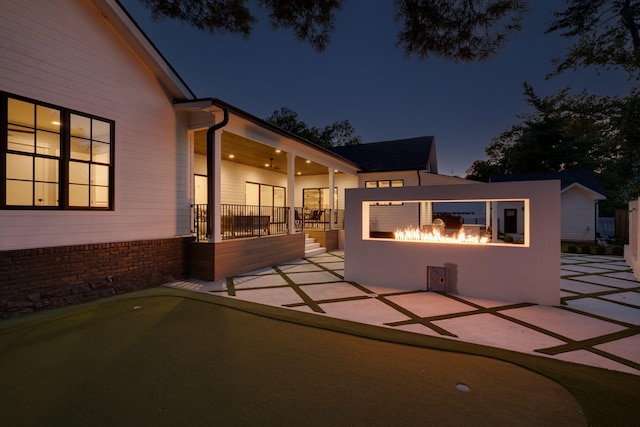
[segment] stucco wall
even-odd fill
[[[445,266],[450,280],[449,292],[462,295],[504,301],[537,303],[551,305],[560,303],[560,181],[536,181],[529,182],[480,184],[471,186],[443,186],[411,187],[388,189],[353,189],[347,191],[347,201],[345,235],[345,280],[354,281],[366,286],[380,286],[402,289],[426,289],[427,266]],[[366,211],[363,220],[363,202],[380,200],[462,200],[467,199],[529,199],[528,246],[511,244],[471,245],[413,242],[399,242],[388,239],[369,239],[368,219]]]

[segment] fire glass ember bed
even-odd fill
[[[529,199],[517,199],[455,200],[439,201],[431,200],[392,202],[387,200],[365,201],[362,209],[369,211],[369,239],[389,239],[415,242],[482,245],[493,244],[516,244],[526,248],[529,244]]]

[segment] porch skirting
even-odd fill
[[[32,313],[38,311],[94,300],[104,297],[155,286],[183,277],[186,272],[186,256],[191,237],[178,237],[162,239],[105,243],[0,251],[0,318],[7,318]]]
[[[228,240],[216,243],[208,242],[192,242],[190,250],[190,277],[205,280],[218,280],[266,267],[299,259],[304,257],[304,247],[305,241],[304,234],[291,234],[266,237]]]

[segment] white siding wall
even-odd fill
[[[245,194],[246,182],[272,185],[286,188],[287,184],[286,175],[264,169],[260,169],[243,165],[235,162],[223,161],[222,164],[221,189],[221,202],[227,204],[245,204]],[[287,193],[287,201],[289,196]]]
[[[405,203],[404,205],[398,206],[370,206],[370,231],[393,232],[399,229],[403,230],[409,228],[420,228],[420,203]]]
[[[188,148],[184,124],[178,122],[172,107],[172,102],[149,70],[112,29],[109,24],[89,2],[53,0],[3,0],[0,21],[0,90],[115,120],[115,210],[111,212],[0,210],[0,249],[11,249],[172,237],[189,233]]]
[[[595,240],[595,200],[585,191],[576,187],[572,187],[561,194],[561,239],[569,241],[591,241]]]

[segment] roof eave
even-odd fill
[[[605,195],[586,186],[578,182],[574,182],[569,185],[561,189],[561,193],[562,193],[572,188],[577,187],[578,187],[584,190],[593,194],[595,199],[600,200],[605,200],[607,199],[606,195]]]
[[[120,2],[119,0],[92,0],[94,5],[102,15],[114,28],[127,44],[129,44],[151,70],[160,82],[171,95],[175,99],[183,100],[197,98],[193,92],[173,67],[164,57],[153,43],[147,36]]]
[[[270,123],[234,106],[216,98],[211,99],[212,104],[220,108],[229,110],[232,113],[271,131],[321,151],[341,161],[342,162],[350,165],[356,169],[360,170],[363,168],[356,163],[342,156],[341,156],[326,148],[309,141]]]

